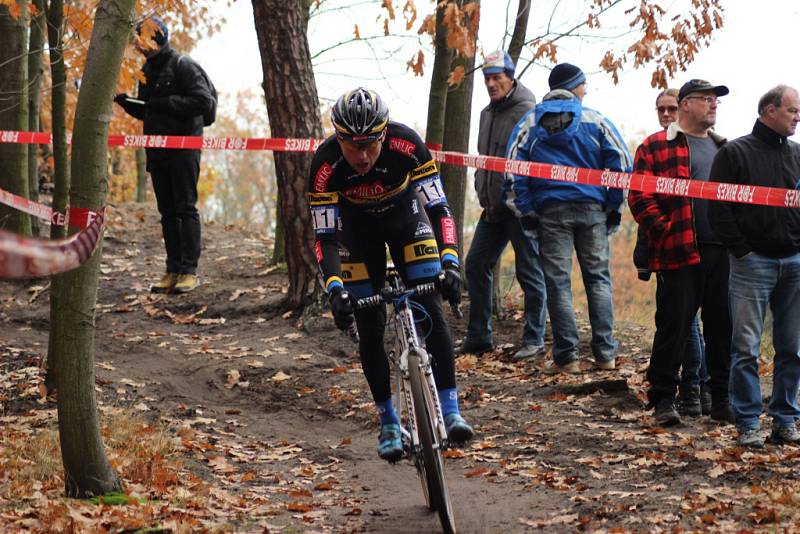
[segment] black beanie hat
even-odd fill
[[[551,90],[560,89],[564,89],[571,90],[580,85],[586,82],[586,77],[580,68],[568,63],[562,63],[555,66],[552,70],[548,79],[548,82]]]
[[[141,35],[142,27],[145,24],[146,20],[150,20],[155,26],[155,31],[152,37],[152,40],[161,47],[167,43],[169,38],[169,31],[164,21],[159,16],[151,16],[138,24],[136,28],[137,34]]]

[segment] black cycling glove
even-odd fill
[[[440,275],[439,282],[439,290],[443,298],[452,304],[458,304],[461,300],[461,294],[462,280],[460,274],[459,266],[455,263],[450,261],[446,261],[442,263],[443,275]]]
[[[354,308],[348,292],[344,291],[342,287],[336,286],[331,290],[330,299],[331,309],[336,327],[342,330],[346,330],[354,323]]]

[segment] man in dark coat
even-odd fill
[[[138,25],[135,47],[147,59],[142,69],[146,81],[139,84],[138,98],[134,99],[125,94],[119,94],[114,99],[127,113],[143,122],[143,134],[151,135],[202,136],[205,115],[216,105],[213,89],[200,66],[188,57],[182,57],[169,46],[169,30],[160,18],[153,16]],[[201,151],[193,149],[146,148],[147,169],[150,173],[161,219],[162,230],[166,251],[166,273],[150,287],[153,293],[183,293],[193,290],[198,284],[197,269],[201,248],[201,229],[199,213],[196,207]]]
[[[538,242],[534,236],[525,234],[518,220],[505,204],[501,192],[504,177],[502,173],[478,169],[475,174],[475,186],[482,210],[466,260],[466,272],[470,301],[470,308],[467,334],[459,349],[460,353],[481,353],[491,350],[493,346],[491,319],[492,312],[493,268],[509,241],[514,248],[516,276],[524,293],[525,318],[521,346],[514,356],[515,360],[527,360],[543,353],[546,310],[544,279],[539,258]],[[535,98],[531,91],[514,78],[515,66],[508,53],[497,51],[488,55],[482,67],[486,87],[491,101],[481,112],[478,139],[478,150],[481,155],[505,157],[508,138],[517,121],[536,104]]]

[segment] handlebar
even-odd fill
[[[387,286],[381,289],[380,293],[371,296],[358,299],[353,302],[355,309],[366,309],[376,307],[383,303],[390,304],[399,299],[406,299],[415,295],[427,295],[438,291],[438,283],[444,278],[444,273],[440,273],[439,278],[436,282],[430,282],[422,284],[406,289],[402,284],[402,280],[396,271],[392,270],[387,270]],[[451,311],[455,317],[459,319],[463,318],[463,312],[461,311],[460,302],[449,301]],[[347,328],[346,332],[353,342],[358,343],[359,339],[356,324],[352,324]]]

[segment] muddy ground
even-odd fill
[[[409,462],[387,465],[376,456],[376,419],[352,343],[333,328],[330,316],[288,317],[281,306],[287,276],[264,265],[269,243],[252,231],[205,224],[200,288],[188,295],[150,295],[148,283],[162,271],[163,253],[157,216],[150,205],[126,205],[112,211],[105,239],[97,309],[96,362],[98,401],[103,406],[127,406],[172,429],[193,428],[225,454],[225,469],[198,450],[185,469],[240,496],[269,495],[270,506],[251,508],[222,520],[227,531],[435,532],[439,527],[437,518],[423,507],[418,478]],[[619,324],[620,354],[615,372],[600,372],[591,368],[588,324],[581,318],[583,373],[568,377],[546,373],[542,361],[522,364],[511,362],[521,330],[512,312],[496,324],[497,352],[481,357],[467,356],[457,359],[462,410],[479,434],[469,446],[450,454],[446,466],[459,532],[743,530],[792,530],[798,519],[798,449],[772,447],[758,453],[735,448],[733,429],[700,417],[668,431],[653,427],[651,413],[643,410],[643,376],[653,332],[637,325]],[[49,316],[47,280],[0,283],[0,374],[38,366],[46,350]],[[2,396],[0,416],[21,417],[55,406],[39,398],[36,389],[24,384]],[[463,336],[465,321],[452,319],[454,339]]]

